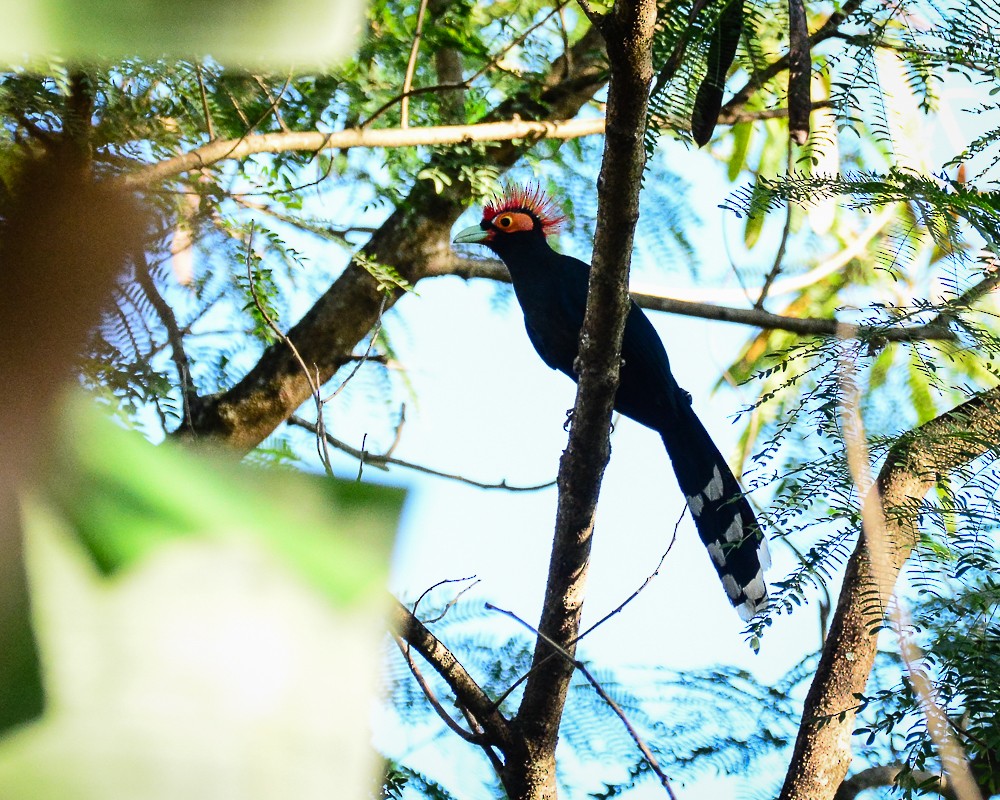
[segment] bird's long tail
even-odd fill
[[[767,590],[762,572],[770,566],[767,544],[753,512],[732,472],[694,411],[688,407],[683,410],[679,418],[660,432],[700,536],[731,602],[738,610],[742,619],[747,620],[767,605]]]

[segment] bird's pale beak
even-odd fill
[[[453,238],[453,243],[484,243],[489,237],[489,231],[484,230],[478,225],[474,225],[462,230]]]

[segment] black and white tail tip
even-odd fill
[[[767,607],[768,599],[764,573],[771,565],[766,538],[759,532],[752,534],[758,541],[753,559],[744,551],[746,534],[741,518],[735,518],[725,533],[724,541],[717,541],[706,544],[707,549],[729,599],[743,621],[747,621]]]
[[[723,584],[728,596],[735,607],[742,621],[748,621],[767,607],[768,603],[767,587],[764,578],[764,573],[771,565],[770,556],[766,539],[761,534],[757,550],[757,556],[759,567],[754,578],[742,587],[732,576],[727,574],[723,579]]]

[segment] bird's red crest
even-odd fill
[[[487,223],[503,212],[519,211],[527,213],[539,222],[545,235],[556,232],[567,219],[560,211],[552,199],[546,195],[539,185],[518,186],[514,185],[506,185],[501,194],[496,196],[484,209],[483,218]]]

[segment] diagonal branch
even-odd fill
[[[254,448],[310,396],[309,384],[285,345],[270,346],[244,378],[228,390],[200,399],[193,410],[193,433],[178,429],[177,436],[206,438],[241,453]],[[468,183],[457,181],[438,194],[430,181],[418,181],[362,249],[360,257],[392,266],[412,285],[452,259],[449,238],[450,229],[464,209],[473,191]],[[325,383],[339,368],[350,361],[356,345],[375,325],[381,310],[390,308],[400,296],[399,291],[388,298],[378,282],[358,264],[352,262],[287,335],[295,342],[305,363],[315,365],[319,383]],[[509,120],[515,116],[571,119],[606,81],[606,68],[600,33],[590,28],[566,54],[553,61],[539,95],[535,87],[498,104],[489,121]],[[531,142],[506,140],[488,149],[482,159],[502,172],[514,164]],[[447,168],[447,157],[432,155],[427,163],[434,168]],[[150,169],[163,170],[163,163]],[[151,178],[141,173],[143,183]],[[177,171],[173,167],[164,177]]]
[[[134,253],[136,281],[143,290],[164,326],[171,351],[171,358],[177,371],[181,394],[184,425],[191,426],[191,403],[197,393],[192,379],[189,362],[184,347],[183,334],[178,323],[172,307],[163,297],[156,286],[143,248],[137,248]]]
[[[790,68],[792,61],[792,53],[787,53],[762,69],[754,72],[747,82],[723,105],[721,115],[723,117],[734,112],[737,108],[744,106],[753,94],[770,80]],[[808,37],[803,47],[811,48],[820,43],[837,35],[840,25],[862,5],[862,0],[846,0],[838,11],[832,13],[821,27]]]
[[[391,625],[396,634],[429,663],[454,693],[458,702],[471,713],[482,728],[489,743],[506,752],[511,747],[511,733],[509,721],[499,712],[494,703],[445,645],[441,642],[401,603],[394,601]]]
[[[888,538],[888,564],[876,573],[867,535],[863,533],[848,563],[839,601],[814,679],[806,699],[803,718],[780,800],[794,800],[805,797],[815,800],[831,799],[843,780],[851,759],[850,741],[855,715],[856,695],[863,692],[876,658],[877,636],[871,629],[880,608],[884,608],[889,599],[886,593],[892,589],[918,538],[916,507],[939,478],[1000,447],[1000,388],[994,388],[900,437],[888,456],[877,480]]]

